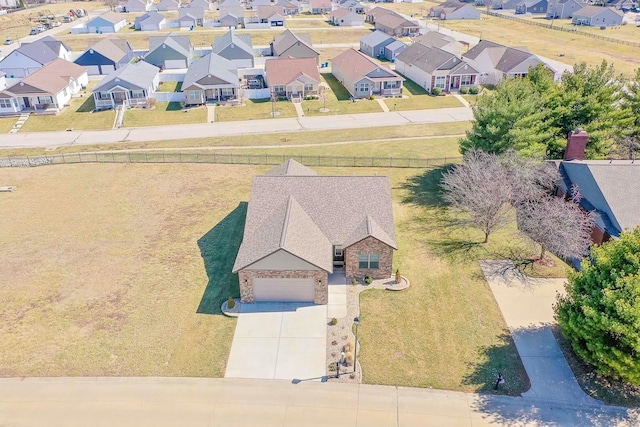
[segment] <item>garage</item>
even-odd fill
[[[312,278],[255,278],[253,281],[254,301],[300,302],[314,302],[314,282]]]
[[[164,65],[165,63],[165,69],[178,69],[187,68],[187,65],[186,60],[182,59],[178,59],[180,60],[165,60]]]
[[[96,65],[88,65],[86,66],[88,75],[97,75],[101,74],[100,71],[100,66]]]
[[[110,65],[106,64],[100,66],[101,70],[101,74],[107,75],[115,71],[115,67],[114,65]]]

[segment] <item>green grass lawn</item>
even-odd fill
[[[175,102],[157,102],[155,108],[151,109],[135,108],[127,110],[124,115],[123,126],[128,127],[154,126],[180,124],[206,123],[207,117],[207,111],[205,107],[189,108],[185,113],[179,103]]]
[[[166,82],[161,82],[158,88],[158,92],[181,92],[182,82],[178,82],[168,81]]]
[[[281,114],[275,116],[276,120],[278,118],[297,117],[295,107],[288,101],[277,101],[273,107],[271,100],[267,99],[251,100],[248,99],[244,101],[245,106],[226,106],[216,107],[215,112],[215,121],[231,121],[246,120],[267,119],[272,118],[272,112],[273,108]]]
[[[8,133],[13,127],[17,120],[17,117],[7,117],[5,118],[0,118],[0,133]]]
[[[461,107],[462,105],[454,96],[429,96],[426,91],[408,78],[403,84],[403,98],[388,98],[384,100],[388,107],[392,111],[416,110],[423,109]]]
[[[91,93],[91,89],[95,84],[95,82],[90,82],[82,98],[72,98],[69,106],[65,107],[58,115],[31,115],[19,132],[60,131],[71,128],[75,130],[89,130],[112,129],[115,118],[115,112],[112,110],[108,110],[96,112],[93,111],[95,107],[94,99]]]
[[[324,95],[327,98],[326,103],[322,100],[317,100],[303,101],[302,106],[306,115],[311,116],[341,114],[354,114],[361,113],[382,112],[380,105],[374,100],[362,99],[352,103],[350,94],[344,87],[332,74],[324,73],[321,76],[322,80],[329,86],[330,90],[325,90]],[[326,114],[319,110],[326,107],[330,110]]]

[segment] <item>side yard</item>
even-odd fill
[[[250,100],[248,99],[244,101],[245,106],[228,106],[216,107],[215,112],[215,121],[228,121],[247,120],[266,119],[274,117],[279,118],[296,117],[296,113],[295,108],[291,102],[287,101],[279,101],[272,103],[270,99],[262,99]],[[271,115],[273,111],[277,112],[275,116]]]
[[[340,114],[355,114],[360,113],[383,112],[376,100],[361,99],[353,102],[349,93],[343,85],[330,73],[321,74],[322,81],[327,84],[330,90],[325,90],[324,95],[326,98],[326,102],[321,99],[315,100],[303,101],[302,106],[306,115],[310,116]],[[329,111],[325,113],[319,110],[326,107]]]
[[[443,108],[462,107],[462,104],[453,96],[429,96],[426,91],[411,80],[406,79],[403,84],[403,98],[388,98],[384,100],[388,108],[392,111],[415,110],[424,109]]]
[[[177,102],[157,102],[153,109],[134,108],[127,110],[124,115],[123,124],[124,127],[135,127],[185,124],[206,123],[207,119],[207,112],[206,107],[196,107],[183,110],[181,104]]]

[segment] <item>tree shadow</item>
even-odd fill
[[[221,303],[230,296],[239,297],[239,283],[237,274],[231,272],[242,240],[248,203],[242,201],[235,209],[197,241],[207,274],[209,279],[196,313],[207,314],[221,314]]]
[[[447,205],[443,198],[443,192],[440,185],[443,176],[453,165],[449,164],[427,170],[424,174],[413,176],[406,181],[402,187],[408,192],[403,199],[403,203],[407,203],[414,204],[426,207],[442,207]]]

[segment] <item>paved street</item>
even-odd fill
[[[575,406],[542,400],[398,387],[312,382],[293,384],[289,381],[174,378],[18,378],[0,380],[0,425],[25,427],[32,426],[63,427],[86,426],[169,426],[212,427],[216,426],[307,427],[321,426],[344,427],[366,426],[405,427],[436,425],[460,426],[521,425],[589,426],[638,425],[637,414],[622,408]]]
[[[422,123],[440,123],[462,121],[468,121],[473,118],[472,109],[465,107],[396,112],[308,117],[229,122],[221,122],[187,125],[177,125],[97,131],[72,131],[5,134],[0,140],[0,148],[21,148],[50,147],[75,145],[110,144],[121,142],[142,142],[181,139],[202,138],[217,136],[244,135],[284,132],[296,132],[306,130],[332,130],[389,126]]]

